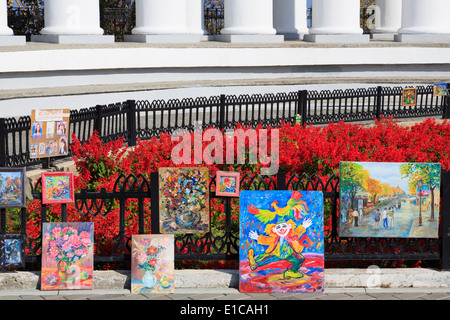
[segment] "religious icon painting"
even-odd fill
[[[139,294],[149,294],[156,293],[161,294],[174,292],[174,235],[132,235],[132,242],[131,278],[131,292]]]
[[[416,106],[417,102],[417,89],[415,88],[405,88],[403,89],[402,98],[402,106]]]
[[[209,173],[207,168],[176,168],[160,168],[159,171],[160,229],[162,234],[187,233],[205,233],[209,231],[210,227],[209,196]]]
[[[3,235],[0,235],[0,265],[3,267],[24,267],[24,249],[23,236],[16,234],[7,234]]]
[[[240,196],[240,239],[239,262],[239,288],[241,292],[264,292],[268,293],[281,292],[293,292],[300,293],[323,292],[324,286],[324,243],[323,220],[323,194],[319,191],[241,191]]]
[[[61,204],[66,203],[72,203],[75,201],[74,194],[74,181],[73,172],[47,172],[41,174],[42,188],[42,203],[45,204],[57,203]]]
[[[216,171],[216,196],[239,197],[240,173],[236,172]]]
[[[26,172],[25,168],[10,168],[0,168],[0,208],[21,208],[26,207],[25,180]]]
[[[70,222],[68,223],[43,223],[42,259],[41,282],[41,290],[58,290],[93,289],[93,272],[94,222]]]

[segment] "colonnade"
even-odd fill
[[[360,23],[360,0],[312,0],[312,25],[308,28],[306,13],[308,0],[224,0],[225,20],[221,35],[213,39],[220,41],[265,42],[284,41],[284,39],[297,39],[313,42],[368,42],[370,35],[364,35]],[[375,28],[371,30],[372,38],[391,38],[396,41],[419,42],[450,42],[450,20],[447,15],[450,11],[450,0],[376,0],[375,13]],[[203,27],[203,0],[136,0],[136,25],[130,36],[126,37],[125,41],[152,42],[199,42],[206,36]],[[45,25],[40,36],[33,37],[31,41],[39,41],[63,43],[90,42],[114,42],[113,36],[105,36],[100,26],[99,0],[45,0]],[[14,37],[8,25],[6,0],[0,0],[0,39],[4,39]]]

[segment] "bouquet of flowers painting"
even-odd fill
[[[131,293],[170,293],[174,291],[174,235],[132,235],[132,242]]]
[[[437,238],[439,229],[439,212],[441,167],[440,163],[386,163],[356,162],[340,162],[340,205],[339,236],[344,237],[389,237],[412,238]]]
[[[240,195],[240,250],[239,254],[240,266],[240,280],[239,287],[241,292],[322,292],[324,280],[324,250],[323,227],[323,192],[311,191],[242,191]]]
[[[43,223],[42,263],[41,280],[41,290],[47,290],[80,289],[92,289],[93,285],[93,243],[94,225],[91,221],[87,223]]]

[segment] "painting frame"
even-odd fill
[[[3,176],[4,172],[5,174],[12,173],[18,173],[20,174],[19,179],[20,183],[19,188],[21,194],[19,195],[19,199],[18,203],[4,203],[7,201],[3,199],[3,195],[2,191],[0,190],[1,194],[0,199],[0,208],[25,208],[26,206],[26,195],[25,186],[26,168],[24,167],[19,167],[15,168],[11,167],[3,167],[1,168],[0,169],[0,176]],[[2,189],[2,187],[0,187],[0,189]],[[1,181],[0,184],[1,186]]]
[[[224,171],[217,171],[216,174],[216,196],[231,197],[239,197],[240,189],[240,173],[238,172]],[[227,192],[226,189],[224,190],[221,189],[222,183],[222,178],[224,178],[225,179],[224,183],[227,183],[226,179],[231,178],[230,183],[234,178],[234,191],[231,191]]]
[[[416,106],[417,104],[417,88],[413,87],[407,87],[402,90],[402,106],[405,107],[409,107]]]
[[[24,244],[24,236],[20,234],[4,234],[0,236],[0,266],[4,267],[19,268],[23,268],[25,265],[24,259],[25,255]],[[18,261],[11,262],[13,261],[8,262],[7,246],[9,241],[18,241],[19,249],[15,251],[18,256]]]
[[[437,97],[442,96],[446,96],[448,93],[448,87],[447,83],[436,83],[434,84],[433,85],[433,96]]]
[[[74,176],[73,172],[44,172],[41,174],[42,194],[42,204],[62,204],[73,203],[75,202],[74,187]],[[49,186],[47,182],[47,177],[68,177],[69,188],[68,193],[68,197],[63,198],[51,199],[46,195],[49,190]]]

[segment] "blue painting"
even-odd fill
[[[24,263],[23,259],[24,251],[22,240],[22,235],[3,235],[0,239],[0,243],[1,255],[0,264],[4,267],[23,267]]]
[[[240,195],[240,248],[239,252],[240,268],[240,275],[239,288],[241,292],[322,292],[324,279],[324,247],[323,224],[323,192],[309,191],[242,191]]]

